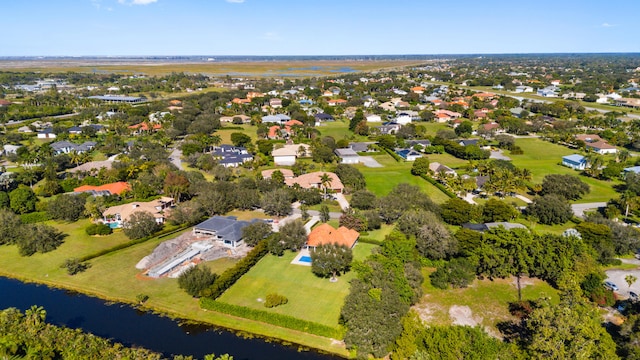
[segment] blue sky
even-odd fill
[[[192,55],[328,55],[517,53],[582,52],[640,52],[638,21],[640,1],[551,0],[457,0],[393,0],[171,0],[4,0],[2,6],[3,35],[0,39],[0,56],[55,56]]]

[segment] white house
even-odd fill
[[[396,117],[395,121],[397,124],[404,125],[411,123],[412,119],[412,118],[409,114],[405,113],[401,113]]]
[[[597,153],[602,155],[607,154],[613,154],[617,153],[617,149],[616,147],[611,145],[604,141],[599,141],[591,143],[586,143],[585,147],[586,147],[587,150],[591,150]]]
[[[305,144],[293,144],[289,145],[285,145],[281,148],[275,149],[271,152],[274,159],[274,164],[277,165],[291,166],[295,164],[297,157],[310,156],[310,149],[309,145]],[[303,147],[304,152],[300,151]]]
[[[382,120],[380,115],[372,114],[366,116],[366,121],[369,122],[381,122]]]
[[[355,164],[359,163],[359,156],[356,151],[350,148],[343,148],[339,149],[335,149],[334,151],[337,156],[341,159],[340,162],[344,164]]]
[[[576,170],[584,170],[587,166],[587,160],[584,156],[577,154],[572,155],[563,156],[562,159],[562,165],[569,167]]]

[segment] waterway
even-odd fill
[[[125,304],[111,304],[100,299],[77,293],[19,281],[12,279],[0,277],[0,309],[14,307],[24,311],[33,305],[43,306],[47,312],[47,322],[57,325],[80,329],[125,345],[141,347],[161,353],[165,356],[181,354],[202,358],[207,354],[214,353],[218,355],[228,353],[236,360],[269,359],[283,359],[335,360],[341,358],[312,351],[299,351],[297,347],[288,346],[258,338],[244,338],[226,330],[206,325],[183,324],[170,318],[138,310]]]

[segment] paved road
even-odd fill
[[[505,155],[504,155],[502,150],[497,150],[495,151],[491,151],[490,156],[491,159],[495,159],[502,160],[510,161],[512,159]]]
[[[469,203],[470,204],[477,205],[477,204],[473,198],[474,198],[473,194],[469,193],[467,193],[462,199]]]
[[[46,116],[34,118],[15,121],[10,121],[6,124],[9,125],[14,125],[21,124],[25,122],[35,121],[35,120],[56,119],[62,119],[69,118],[80,114],[78,113],[72,113],[70,114],[66,114],[54,116]]]
[[[571,207],[573,211],[575,216],[582,218],[584,216],[584,212],[588,210],[594,210],[599,208],[603,208],[607,206],[607,202],[594,202],[594,203],[572,204]]]
[[[515,197],[523,201],[528,204],[532,203],[532,200],[522,195],[518,194],[516,194]]]

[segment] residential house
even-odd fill
[[[611,145],[605,141],[596,141],[598,142],[594,142],[586,143],[586,148],[588,151],[590,150],[602,155],[607,154],[613,154],[617,153],[617,149],[615,146]]]
[[[323,189],[324,187],[321,180],[323,175],[329,176],[330,182],[326,184],[327,190],[332,192],[339,193],[343,193],[344,186],[336,174],[331,172],[324,172],[320,171],[301,175],[297,177],[289,179],[285,179],[285,183],[289,186],[293,186],[296,184],[305,189]]]
[[[269,106],[275,109],[283,107],[282,106],[282,99],[277,98],[273,98],[269,100]]]
[[[405,160],[408,161],[414,161],[418,158],[419,158],[423,156],[421,153],[416,151],[412,149],[396,149],[395,152],[397,154]]]
[[[86,185],[81,186],[74,189],[74,193],[89,193],[94,196],[113,195],[121,195],[123,192],[131,190],[131,186],[126,182],[116,182],[98,186]]]
[[[616,107],[617,106],[629,107],[634,108],[640,108],[640,99],[636,98],[622,98],[615,100]]]
[[[37,133],[37,138],[40,139],[54,139],[58,136],[53,132],[53,128],[52,127],[48,127],[43,129]]]
[[[317,123],[318,123],[326,121],[334,121],[334,117],[332,115],[325,113],[316,113],[314,116],[315,119]]]
[[[162,124],[158,123],[151,124],[144,122],[133,125],[127,127],[132,130],[133,130],[133,135],[137,135],[141,134],[145,132],[154,131],[154,132],[159,130],[162,129]]]
[[[50,146],[56,154],[70,153],[74,151],[78,153],[88,152],[92,150],[97,144],[96,142],[92,141],[88,141],[78,145],[68,141],[60,141],[49,144]]]
[[[409,147],[413,148],[417,146],[421,146],[423,150],[426,148],[431,146],[432,145],[429,139],[420,139],[418,140],[405,140],[405,144]]]
[[[18,145],[15,145],[7,144],[2,146],[2,151],[0,154],[0,155],[4,154],[2,155],[16,154],[18,149],[22,146]]]
[[[574,139],[582,141],[586,143],[592,143],[604,141],[599,135],[595,134],[577,134]]]
[[[402,126],[402,125],[398,124],[394,122],[388,122],[382,124],[384,125],[376,127],[380,133],[382,135],[386,135],[393,134],[397,133]]]
[[[345,164],[355,164],[359,163],[359,156],[356,151],[350,148],[343,148],[339,149],[335,149],[334,151],[336,155],[340,158],[340,163]]]
[[[534,89],[532,87],[528,86],[521,85],[516,87],[514,91],[516,93],[524,93],[533,92]]]
[[[287,144],[280,148],[275,149],[271,152],[274,159],[274,164],[277,165],[291,166],[295,164],[297,158],[310,156],[311,153],[310,146],[306,144]]]
[[[493,228],[503,227],[507,230],[520,229],[527,229],[526,226],[519,223],[501,222],[491,222],[487,223],[481,224],[472,223],[468,223],[462,224],[462,227],[466,229],[478,231],[482,232],[487,231]]]
[[[274,172],[276,171],[280,171],[283,175],[284,179],[291,179],[295,177],[295,176],[292,170],[288,169],[284,169],[280,168],[281,169],[275,169],[263,170],[261,173],[263,179],[271,179]]]
[[[461,139],[463,140],[459,140],[458,143],[461,146],[463,146],[478,145],[479,139]]]
[[[148,212],[153,216],[158,224],[164,223],[168,211],[174,204],[174,199],[169,197],[162,197],[162,198],[150,201],[151,202],[134,202],[107,208],[103,213],[103,217],[102,222],[113,228],[118,228],[123,226],[130,218],[132,214],[139,212]]]
[[[457,112],[446,110],[437,110],[434,112],[436,119],[437,122],[445,122],[456,119],[457,119],[463,116],[461,114]]]
[[[270,115],[262,117],[262,123],[270,123],[283,124],[287,121],[292,119],[288,116],[283,114],[278,114],[274,115]]]
[[[363,152],[375,152],[375,150],[370,146],[375,144],[375,142],[351,142],[353,143],[349,143],[349,147],[353,150],[358,153]]]
[[[524,108],[520,107],[510,108],[509,110],[513,117],[521,118],[523,113],[525,110]]]
[[[225,123],[233,123],[235,119],[239,119],[239,121],[243,124],[247,124],[251,122],[251,117],[243,114],[237,114],[239,115],[228,116],[224,116],[220,118],[220,122]]]
[[[246,162],[253,160],[253,156],[243,147],[238,147],[224,144],[216,147],[212,153],[212,156],[217,159],[219,164],[225,167],[237,167],[241,165]]]
[[[587,160],[584,156],[577,154],[572,155],[563,156],[562,159],[562,165],[569,167],[575,170],[584,170],[587,166]]]
[[[450,175],[457,176],[457,174],[454,170],[449,167],[438,162],[430,162],[429,165],[429,169],[433,174],[438,175]]]
[[[337,230],[327,223],[324,223],[314,228],[309,234],[306,243],[306,248],[313,249],[321,245],[337,244],[351,249],[355,246],[360,234],[355,230],[340,226]]]
[[[422,94],[427,90],[423,87],[422,86],[418,86],[410,88],[411,92],[418,94]]]
[[[395,119],[396,124],[405,125],[412,122],[412,118],[409,114],[401,112],[402,113],[399,113]]]
[[[20,133],[32,133],[33,131],[30,127],[25,125],[18,128],[17,131]]]
[[[367,122],[382,122],[382,119],[380,115],[372,114],[370,114],[365,116]]]
[[[347,100],[341,99],[330,99],[326,101],[329,106],[345,105],[347,102]]]
[[[538,96],[547,97],[557,97],[557,89],[554,87],[545,87],[547,88],[539,89],[537,90],[537,94]]]
[[[623,169],[623,172],[625,175],[632,172],[636,174],[640,174],[640,166],[634,166],[632,167],[628,167]]]
[[[242,232],[243,228],[253,223],[260,221],[259,219],[254,219],[250,222],[237,220],[237,218],[233,216],[229,216],[225,217],[221,216],[214,216],[200,223],[193,228],[192,232],[194,236],[201,237],[205,236],[210,237],[228,247],[235,248],[239,246],[243,243],[243,239]]]
[[[0,107],[8,106],[12,104],[12,102],[7,100],[1,99],[0,100]]]
[[[230,101],[234,104],[241,105],[246,105],[251,104],[251,100],[249,99],[235,98]]]

